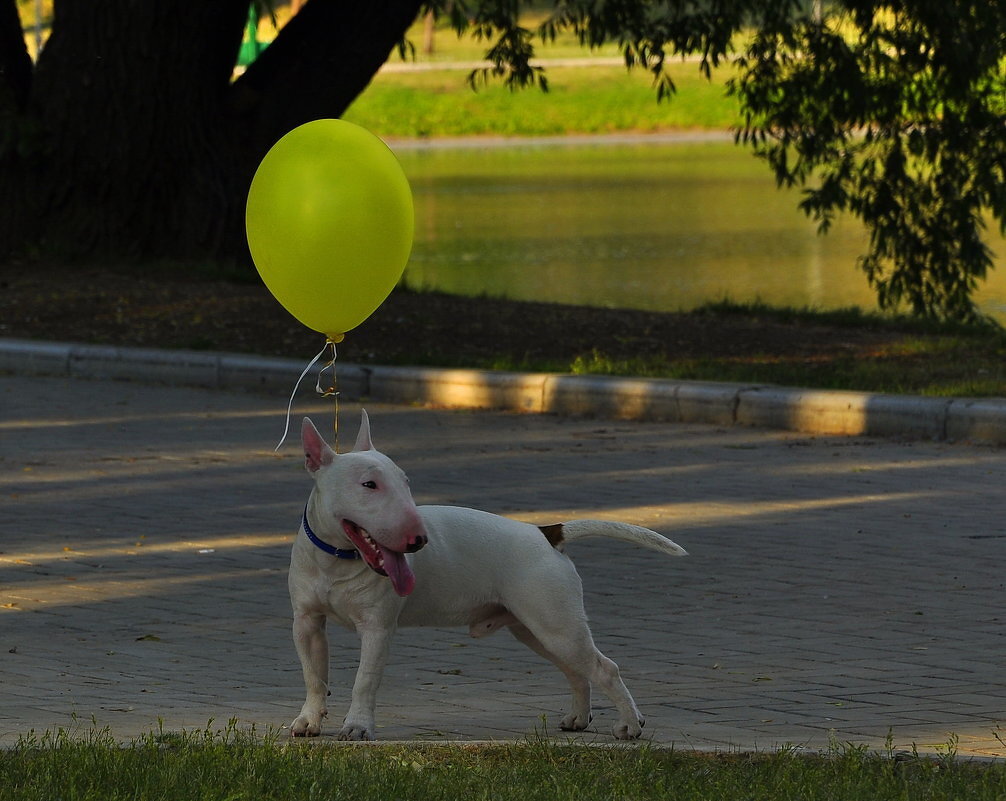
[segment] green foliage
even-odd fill
[[[661,2],[657,0],[617,0],[601,3],[590,0],[555,0],[533,32],[522,24],[522,12],[531,5],[540,10],[542,4],[512,0],[436,0],[428,5],[437,14],[446,14],[459,35],[471,29],[478,38],[492,43],[486,55],[493,66],[474,70],[468,78],[473,86],[491,76],[501,78],[509,88],[518,88],[537,84],[547,90],[547,83],[542,70],[529,62],[535,54],[534,39],[549,43],[563,33],[572,31],[582,46],[595,49],[612,42],[616,43],[628,67],[641,66],[652,73],[658,99],[669,97],[675,90],[675,82],[664,66],[669,55],[701,55],[700,69],[707,76],[731,52],[734,35],[747,26],[775,26],[790,18],[801,5],[800,0],[718,0]]]
[[[738,62],[742,73],[730,86],[744,108],[745,123],[738,137],[769,163],[781,185],[805,187],[801,208],[826,231],[837,213],[849,212],[862,219],[869,231],[870,248],[860,261],[884,308],[908,307],[919,316],[966,320],[978,317],[970,295],[992,265],[992,256],[983,238],[986,213],[1006,228],[1006,70],[1006,3],[962,0],[844,0],[820,21],[804,16],[781,25],[760,27]]]

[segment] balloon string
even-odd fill
[[[335,363],[337,355],[334,341],[329,337],[320,352],[315,355],[302,372],[296,382],[288,404],[285,428],[281,439],[274,450],[276,453],[282,446],[288,436],[293,402],[300,385],[307,374],[331,347],[332,357],[322,368],[319,372],[316,387],[316,392],[326,397],[334,395],[336,399],[336,419],[335,423],[336,435],[336,450],[338,450],[338,394],[335,382]],[[322,389],[321,385],[322,375],[326,369],[332,369],[332,386],[328,389]]]
[[[334,420],[333,424],[334,442],[334,449],[338,454],[339,446],[339,394],[337,384],[337,374],[335,365],[337,357],[336,341],[330,337],[326,343],[326,348],[331,346],[331,358],[319,371],[316,384],[316,392],[324,397],[334,397]],[[331,370],[331,382],[328,388],[322,389],[322,377],[327,370]]]

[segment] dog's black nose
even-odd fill
[[[410,553],[415,552],[423,548],[427,543],[427,536],[418,536],[408,546],[406,551]]]

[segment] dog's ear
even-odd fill
[[[327,444],[319,433],[310,419],[305,416],[302,426],[302,439],[305,456],[305,466],[309,472],[314,473],[322,467],[331,464],[336,454]]]
[[[374,447],[371,439],[369,417],[365,409],[361,409],[361,423],[358,435],[353,450],[356,451],[363,451],[372,450]]]

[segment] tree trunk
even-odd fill
[[[27,102],[30,90],[32,67],[17,9],[16,0],[0,0],[0,120],[23,110]]]
[[[272,43],[234,84],[234,107],[242,116],[243,133],[255,165],[278,138],[296,126],[315,119],[338,117],[365,88],[418,15],[422,3],[418,0],[372,0],[340,3],[333,0],[309,0]]]
[[[52,32],[24,92],[25,103],[5,102],[25,80],[0,82],[0,185],[16,190],[0,192],[0,256],[19,252],[64,258],[79,257],[137,261],[208,259],[247,262],[243,225],[245,196],[255,167],[273,142],[297,124],[321,117],[337,117],[363,89],[416,16],[418,1],[339,3],[329,0],[310,0],[245,74],[232,84],[231,77],[247,17],[248,0],[207,0],[183,5],[174,0],[55,0]],[[0,43],[8,40],[4,14],[15,0],[0,0]],[[14,147],[3,148],[5,137],[13,136]]]

